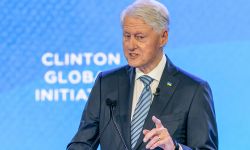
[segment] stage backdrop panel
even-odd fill
[[[78,0],[0,0],[0,118],[0,141],[1,149],[8,150],[54,150],[65,149],[78,128],[82,112],[96,77],[99,72],[127,64],[122,49],[122,32],[120,22],[120,13],[132,0],[115,1],[107,0],[96,1]],[[250,124],[249,109],[250,102],[248,97],[250,80],[249,58],[250,54],[250,32],[249,28],[250,20],[249,13],[250,1],[244,0],[211,0],[207,1],[195,0],[184,1],[180,0],[161,0],[169,9],[171,18],[169,38],[165,51],[173,62],[185,70],[209,82],[213,91],[219,134],[219,145],[221,150],[247,149],[249,145]]]

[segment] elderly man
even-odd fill
[[[81,150],[96,149],[100,143],[102,150],[121,150],[126,149],[139,150],[143,149],[188,150],[193,149],[214,150],[218,149],[218,136],[214,109],[211,90],[208,83],[180,69],[173,65],[168,57],[164,54],[163,49],[168,40],[169,15],[166,7],[157,1],[151,0],[142,0],[135,2],[129,6],[122,12],[121,19],[123,30],[123,44],[124,54],[128,62],[128,65],[112,70],[100,73],[93,88],[83,113],[79,129],[69,145],[67,147],[68,150]]]

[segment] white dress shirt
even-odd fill
[[[161,60],[157,66],[150,72],[147,74],[145,74],[142,72],[137,68],[136,69],[135,82],[134,86],[133,99],[132,104],[131,121],[136,107],[136,105],[138,101],[144,87],[144,85],[142,81],[138,78],[144,75],[146,75],[150,76],[153,80],[150,86],[152,93],[155,93],[157,86],[158,88],[159,82],[160,80],[164,69],[166,64],[166,57],[164,54]],[[152,102],[153,100],[154,94],[152,97]]]
[[[159,82],[160,80],[164,69],[166,64],[167,59],[165,55],[164,54],[161,60],[157,66],[150,72],[147,74],[145,74],[142,72],[137,68],[136,69],[135,82],[134,86],[133,99],[132,104],[131,121],[132,121],[133,116],[136,106],[137,103],[144,87],[144,85],[142,81],[138,78],[144,75],[146,75],[150,76],[153,80],[150,86],[152,93],[155,93],[156,91],[157,86],[158,88]],[[180,144],[179,145],[179,150],[183,150]],[[153,102],[154,95],[152,96],[152,100]]]

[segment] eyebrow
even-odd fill
[[[147,33],[137,32],[136,32],[132,35],[145,34]],[[127,34],[132,34],[129,32],[123,31],[125,32],[122,33]]]

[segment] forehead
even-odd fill
[[[123,26],[123,30],[126,32],[143,32],[152,31],[153,29],[150,25],[146,24],[144,20],[137,17],[133,17],[127,16],[124,18]]]

